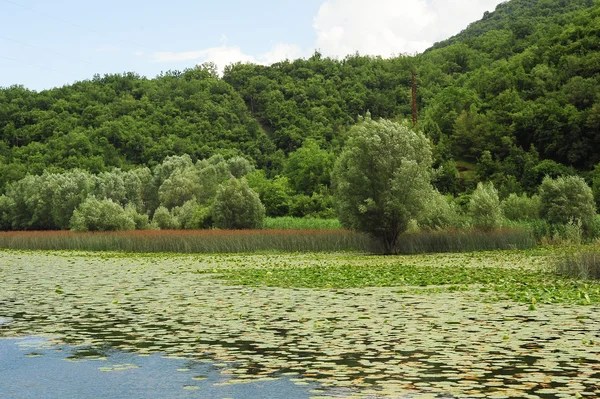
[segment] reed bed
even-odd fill
[[[72,250],[95,251],[151,252],[208,253],[239,253],[263,251],[302,252],[354,251],[365,252],[380,252],[379,246],[368,235],[342,230],[272,230],[146,230],[140,231],[79,233],[67,231],[0,232],[0,248],[28,250]]]
[[[432,253],[457,252],[467,252],[493,250],[520,249],[526,249],[535,247],[537,243],[533,234],[530,230],[519,228],[501,228],[490,231],[485,231],[474,229],[452,229],[446,230],[405,234],[400,237],[399,244],[399,252],[403,254]]]
[[[572,252],[569,251],[557,257],[554,262],[554,266],[556,273],[562,275],[573,278],[584,280],[600,280],[600,250],[597,248],[580,251]]]

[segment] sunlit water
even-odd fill
[[[125,398],[129,399],[198,398],[308,398],[317,394],[309,392],[317,387],[313,384],[298,386],[287,378],[270,381],[255,381],[244,384],[226,384],[228,377],[218,365],[191,360],[167,358],[159,354],[144,356],[111,350],[99,352],[83,348],[77,348],[61,345],[56,347],[44,339],[35,336],[18,339],[0,339],[0,398],[11,399],[54,399]]]

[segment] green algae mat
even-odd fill
[[[546,268],[548,254],[542,251],[383,257],[349,254],[181,255],[134,255],[67,252],[4,252],[0,256],[0,337],[11,338],[35,335],[47,337],[53,344],[87,347],[94,358],[94,348],[106,348],[143,355],[154,355],[208,361],[220,368],[224,385],[289,378],[297,385],[316,384],[311,397],[376,397],[537,398],[600,397],[600,284],[559,278]]]

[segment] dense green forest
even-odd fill
[[[131,73],[101,76],[59,88],[37,92],[18,86],[0,88],[0,194],[16,190],[15,183],[26,176],[59,173],[76,169],[98,174],[118,169],[122,174],[143,167],[156,168],[168,157],[188,154],[192,163],[218,155],[218,163],[245,158],[257,170],[247,177],[250,185],[259,193],[269,215],[332,216],[330,175],[336,155],[340,153],[349,129],[361,114],[400,121],[411,117],[411,72],[418,74],[419,129],[434,143],[435,185],[443,193],[457,195],[474,190],[478,181],[492,181],[503,199],[511,193],[535,193],[544,176],[582,175],[594,189],[598,201],[600,196],[600,123],[600,2],[596,0],[514,0],[504,3],[454,37],[436,44],[422,54],[385,59],[354,54],[340,60],[328,58],[316,52],[312,57],[270,65],[238,64],[228,66],[221,78],[210,64],[182,71],[172,71],[150,79]]]

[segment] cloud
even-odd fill
[[[313,20],[313,25],[316,35],[315,46],[311,49],[303,49],[296,44],[276,43],[265,53],[254,55],[247,54],[240,47],[229,45],[227,34],[222,35],[218,46],[199,50],[176,52],[156,52],[148,54],[154,62],[161,63],[178,62],[215,63],[221,73],[226,65],[237,62],[246,62],[267,65],[287,59],[291,60],[310,55],[316,49],[326,56],[343,57],[357,52],[364,55],[378,55],[386,58],[405,53],[412,54],[423,51],[437,41],[443,40],[459,32],[472,22],[481,18],[484,12],[493,10],[502,0],[324,0]]]
[[[502,0],[330,0],[326,0],[321,6],[312,23],[317,36],[316,48],[325,55],[342,57],[356,52],[367,55],[379,55],[387,57],[403,53],[421,52],[436,42],[449,37],[463,29],[470,23],[480,18],[486,10],[493,10]]]
[[[194,61],[198,63],[211,62],[215,63],[218,67],[219,71],[222,72],[224,67],[233,63],[240,62],[247,62],[268,65],[287,59],[294,59],[302,56],[302,49],[298,46],[289,44],[277,43],[268,52],[255,56],[246,54],[238,47],[224,45],[220,46],[196,51],[174,52],[158,52],[152,53],[152,59],[157,63],[175,62]]]

